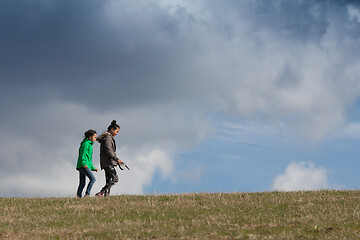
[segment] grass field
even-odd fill
[[[135,196],[124,195],[105,198],[90,198],[86,199],[64,198],[0,198],[0,239],[360,239],[360,191],[312,191],[310,192],[284,192],[208,194],[155,195]]]

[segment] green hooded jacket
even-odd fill
[[[96,169],[93,165],[92,160],[93,150],[93,146],[91,145],[95,144],[87,138],[84,138],[80,145],[78,159],[76,169],[81,168],[85,166],[86,165],[89,169],[93,171]]]

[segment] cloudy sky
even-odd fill
[[[78,148],[85,131],[91,128],[101,132],[105,131],[112,120],[116,119],[121,127],[120,134],[116,138],[119,157],[129,165],[132,171],[119,171],[120,181],[112,192],[116,194],[145,194],[199,192],[250,192],[279,190],[360,189],[360,148],[360,54],[360,5],[359,1],[263,0],[197,0],[138,0],[134,1],[116,0],[0,0],[0,153],[0,196],[41,197],[45,196],[70,197],[75,196],[79,175],[75,169]],[[104,172],[95,173],[96,180],[92,193],[98,192],[104,183]],[[94,143],[94,164],[99,167],[99,143]]]

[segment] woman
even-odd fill
[[[105,174],[106,182],[105,186],[95,195],[100,197],[109,196],[111,187],[116,184],[119,180],[118,176],[114,167],[124,162],[117,157],[116,153],[116,144],[114,138],[118,133],[120,129],[120,125],[116,124],[116,120],[113,120],[108,128],[108,131],[101,134],[97,139],[100,144],[100,163],[101,169],[105,169]]]
[[[79,172],[79,184],[77,192],[77,197],[81,198],[82,196],[82,192],[85,186],[86,175],[89,178],[90,182],[89,182],[85,193],[85,197],[89,197],[92,187],[96,180],[92,172],[92,171],[96,171],[97,173],[98,169],[97,168],[93,166],[92,160],[93,150],[93,145],[96,139],[97,135],[96,131],[90,129],[84,133],[85,137],[81,143],[79,148],[79,152],[77,164],[76,168]]]

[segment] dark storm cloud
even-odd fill
[[[320,3],[316,1],[286,1],[282,0],[280,1],[276,1],[275,4],[267,1],[257,1],[257,6],[254,11],[254,22],[261,28],[268,28],[285,38],[290,38],[293,40],[298,42],[319,40],[326,32],[328,25],[327,15],[328,7],[326,2]]]
[[[81,101],[90,94],[107,92],[117,98],[97,99],[99,104],[117,99],[119,103],[130,103],[159,100],[164,95],[168,98],[172,97],[165,89],[175,92],[176,78],[174,69],[178,62],[184,60],[183,46],[178,45],[176,37],[176,19],[170,19],[166,12],[159,8],[147,9],[154,16],[154,29],[143,29],[143,22],[136,22],[136,16],[125,23],[121,22],[111,25],[103,11],[107,1],[51,1],[47,3],[40,1],[7,1],[1,3],[1,42],[0,69],[2,81],[5,86],[22,86],[19,93],[28,96],[39,96],[42,87],[46,87],[51,91],[55,89],[54,94],[59,94],[66,98]],[[158,33],[151,30],[159,31],[166,39],[162,42],[157,39]],[[143,14],[140,10],[137,14]]]
[[[195,3],[185,3],[149,1],[72,1],[68,0],[36,1],[2,1],[0,8],[0,76],[2,84],[0,97],[2,110],[11,111],[21,105],[40,104],[46,99],[58,99],[77,102],[103,110],[119,107],[148,105],[181,100],[187,104],[221,108],[213,105],[222,102],[236,106],[238,95],[244,95],[241,90],[251,92],[253,98],[269,95],[274,100],[273,88],[296,89],[302,84],[304,69],[298,65],[312,52],[307,47],[315,44],[323,54],[337,48],[343,52],[346,59],[333,69],[340,69],[336,74],[341,75],[347,65],[357,61],[356,51],[359,47],[355,40],[360,37],[359,22],[349,19],[348,2],[284,0],[270,1],[202,1]],[[258,68],[270,75],[276,74],[273,81],[257,75]],[[261,111],[246,101],[242,101],[250,111]],[[276,62],[270,58],[283,60],[278,66],[271,66],[265,62]],[[200,6],[196,11],[191,7],[196,4]],[[333,41],[324,45],[324,39]],[[357,7],[354,0],[351,5]],[[239,110],[230,109],[233,113]]]
[[[43,104],[44,100],[55,99],[78,102],[102,110],[107,110],[115,107],[151,105],[180,100],[191,104],[208,105],[213,109],[213,101],[223,101],[237,104],[235,98],[243,93],[233,91],[237,89],[255,92],[269,80],[260,76],[254,76],[256,68],[262,68],[263,72],[278,71],[274,86],[286,89],[296,89],[301,84],[304,70],[297,65],[303,51],[305,55],[311,52],[306,50],[307,45],[314,44],[328,51],[323,45],[324,38],[333,30],[335,41],[330,49],[340,48],[351,62],[357,62],[356,50],[360,47],[352,40],[360,37],[359,22],[349,20],[348,3],[357,8],[356,1],[311,1],[287,0],[267,1],[263,0],[249,1],[206,1],[178,3],[174,2],[162,3],[155,1],[72,1],[68,0],[34,1],[0,1],[0,77],[2,85],[0,91],[1,109],[8,112],[7,117],[20,112],[12,109],[18,109],[22,106]],[[263,61],[268,58],[281,59],[288,62],[281,66],[267,66]],[[257,93],[262,96],[271,94],[273,89],[269,88]],[[199,10],[193,10],[192,5],[200,5]],[[349,64],[345,59],[343,66],[340,70]],[[347,43],[339,38],[351,39]],[[286,59],[292,54],[294,59]]]
[[[17,82],[26,83],[23,79],[25,77],[39,84],[57,80],[52,78],[56,76],[62,77],[71,75],[69,71],[74,74],[83,72],[82,61],[88,57],[92,56],[88,51],[96,31],[93,27],[97,17],[91,6],[96,2],[91,0],[92,4],[86,5],[84,1],[71,2],[69,1],[59,1],[48,3],[53,6],[43,7],[44,1],[3,1],[1,8],[1,27],[2,33],[1,46],[3,54],[1,55],[2,71],[8,80]],[[74,63],[79,69],[75,68]]]
[[[71,100],[79,101],[85,104],[88,94],[109,92],[107,99],[99,97],[95,104],[103,108],[107,106],[109,101],[119,104],[139,104],[172,100],[183,98],[192,99],[198,95],[202,95],[201,85],[205,83],[218,88],[218,84],[205,80],[207,76],[203,69],[196,66],[198,58],[206,57],[207,52],[212,51],[211,46],[203,45],[204,41],[213,42],[212,36],[222,39],[225,44],[239,38],[239,33],[235,29],[245,21],[248,25],[249,41],[257,42],[259,49],[269,43],[260,41],[256,34],[260,30],[268,29],[280,38],[295,42],[319,41],[327,29],[329,9],[333,12],[340,11],[339,17],[347,18],[345,3],[309,1],[225,1],[205,1],[204,5],[211,14],[212,18],[205,21],[187,11],[186,7],[174,6],[175,10],[170,15],[168,7],[152,2],[148,3],[144,2],[128,3],[120,1],[114,18],[108,16],[107,7],[116,1],[29,1],[2,1],[0,8],[0,66],[1,80],[4,86],[22,86],[16,98],[24,97],[41,99],[45,88],[50,94]],[[211,33],[208,39],[202,39],[198,29]],[[6,90],[3,96],[9,97]]]
[[[247,34],[254,34],[260,30],[267,29],[276,34],[280,38],[288,40],[298,44],[312,42],[319,42],[326,32],[329,26],[329,22],[331,18],[335,18],[344,25],[344,30],[349,34],[355,34],[359,36],[359,29],[353,29],[351,33],[348,28],[351,24],[348,20],[348,13],[347,8],[349,5],[359,7],[359,1],[342,1],[328,0],[322,1],[282,0],[268,1],[264,0],[246,1],[235,1],[220,2],[222,1],[206,1],[212,13],[216,18],[220,28],[227,32],[229,37],[238,37],[235,32],[237,25],[244,21],[252,25],[248,30]]]

